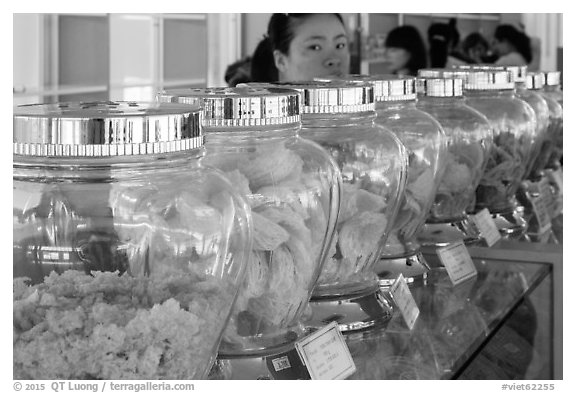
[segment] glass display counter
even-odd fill
[[[357,370],[349,379],[359,380],[410,379],[562,379],[562,245],[538,244],[501,240],[492,247],[467,247],[477,270],[476,276],[455,286],[451,282],[444,268],[436,267],[422,280],[409,282],[410,290],[421,313],[412,329],[408,328],[396,307],[391,319],[380,327],[344,335]],[[226,375],[224,379],[272,379],[272,375],[264,362],[250,365],[241,371]],[[432,266],[440,266],[436,253],[424,247],[423,254]],[[381,290],[387,297],[387,289]],[[301,373],[298,378],[307,379]]]

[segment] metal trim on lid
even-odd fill
[[[526,82],[526,88],[530,90],[538,90],[543,88],[544,84],[545,76],[544,72],[529,72],[527,73]]]
[[[103,157],[170,153],[202,147],[204,142],[201,126],[201,111],[199,106],[170,103],[123,101],[96,101],[94,102],[66,102],[51,104],[38,104],[18,106],[14,108],[13,121],[13,154],[17,155],[47,157]]]
[[[208,127],[242,127],[276,125],[290,124],[300,122],[300,95],[297,91],[269,86],[260,86],[256,87],[246,86],[236,87],[176,89],[167,90],[159,94],[157,99],[164,102],[166,101],[186,103],[199,101],[203,108],[203,126]]]
[[[334,79],[328,78],[323,78],[322,80],[308,81],[283,82],[261,83],[247,83],[246,86],[254,87],[269,86],[281,87],[297,91],[301,96],[301,108],[302,114],[326,114],[353,113],[370,111],[374,111],[375,107],[374,92],[374,87],[371,83],[359,81],[346,80],[341,78]]]
[[[431,97],[461,97],[463,93],[463,79],[459,78],[416,78],[416,89],[417,95],[421,95]]]
[[[545,78],[544,83],[547,86],[555,86],[560,85],[560,81],[561,73],[560,71],[544,71]]]
[[[464,80],[464,91],[469,90],[513,90],[515,85],[513,81],[512,72],[502,69],[489,68],[485,67],[480,69],[475,69],[470,66],[458,66],[460,67],[449,69],[423,69],[419,70],[419,77],[461,78]]]
[[[507,65],[507,66],[491,64],[474,64],[470,65],[458,65],[452,66],[457,69],[478,70],[490,71],[491,70],[504,70],[510,72],[514,83],[525,83],[526,79],[527,71],[527,66],[525,65],[522,66],[518,65]]]

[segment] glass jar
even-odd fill
[[[547,101],[551,112],[556,112],[552,114],[551,127],[553,132],[554,144],[554,148],[546,168],[553,169],[557,169],[562,165],[563,159],[563,92],[560,85],[561,71],[545,71],[544,91],[543,94]],[[562,111],[558,111],[557,104],[561,107]]]
[[[407,173],[407,156],[401,141],[388,130],[375,124],[374,89],[372,83],[336,80],[314,81],[304,81],[274,84],[299,91],[302,98],[302,127],[300,135],[321,145],[336,162],[342,175],[343,193],[335,236],[311,300],[312,316],[307,322],[308,326],[318,327],[332,321],[337,321],[340,329],[346,332],[370,327],[388,321],[392,310],[380,293],[378,276],[374,273],[374,266],[380,255],[398,210],[400,197],[404,190]]]
[[[442,126],[447,138],[446,166],[424,227],[418,237],[419,242],[426,246],[443,246],[458,241],[463,241],[467,244],[477,242],[481,235],[468,218],[466,210],[475,203],[475,194],[488,160],[493,138],[492,129],[487,117],[464,103],[463,94],[463,78],[418,78],[416,82],[417,100],[416,107],[433,116]]]
[[[207,136],[207,150],[206,163],[222,170],[230,180],[248,199],[254,224],[254,241],[245,282],[241,289],[219,351],[219,358],[226,359],[241,356],[261,357],[282,352],[305,334],[301,320],[321,270],[334,234],[340,201],[341,175],[335,163],[320,146],[297,136],[301,126],[300,97],[297,91],[285,89],[243,87],[239,88],[221,88],[169,90],[160,95],[161,100],[189,102],[200,99],[204,106],[204,123]]]
[[[398,213],[380,259],[376,266],[376,271],[381,278],[381,284],[390,284],[400,272],[406,277],[414,279],[426,275],[429,267],[420,250],[421,246],[417,239],[431,208],[446,165],[447,139],[441,124],[432,116],[416,107],[415,77],[398,77],[387,75],[374,75],[369,78],[375,85],[376,110],[377,116],[375,122],[389,129],[397,135],[407,150],[408,156],[408,177],[405,191],[402,196]]]
[[[464,79],[464,94],[467,104],[485,115],[491,123],[494,133],[494,141],[490,158],[480,183],[476,191],[476,203],[473,213],[487,208],[491,213],[502,236],[509,238],[523,238],[526,228],[526,223],[522,216],[522,211],[516,200],[516,194],[524,175],[536,133],[536,116],[533,109],[525,102],[515,96],[512,74],[504,70],[424,69],[419,72],[420,76],[460,77]]]
[[[219,343],[243,278],[252,234],[248,205],[219,171],[202,166],[204,151],[199,106],[130,102],[71,102],[15,107],[13,121],[13,367],[14,379],[205,379],[216,356]]]
[[[552,163],[557,159],[551,159],[553,152],[556,148],[557,139],[562,140],[563,122],[563,114],[562,107],[559,102],[554,99],[549,95],[544,93],[544,86],[545,74],[542,72],[528,72],[526,85],[528,90],[532,91],[540,95],[546,102],[549,114],[548,124],[545,137],[541,148],[530,170],[530,178],[536,180],[540,179],[544,174],[545,169],[554,167]]]

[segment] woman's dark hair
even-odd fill
[[[233,87],[240,83],[244,83],[251,82],[250,72],[251,66],[251,57],[245,57],[229,65],[226,69],[224,79],[228,86]]]
[[[494,34],[494,38],[499,41],[506,41],[510,43],[516,50],[526,61],[526,63],[530,63],[532,60],[532,53],[530,41],[529,37],[521,31],[517,30],[514,26],[508,24],[504,24],[497,27]]]
[[[466,53],[472,48],[478,45],[482,45],[487,51],[489,48],[489,44],[487,40],[481,33],[477,32],[472,32],[474,33],[471,33],[463,40],[462,45],[462,50]]]
[[[430,60],[430,67],[445,67],[448,57],[459,42],[460,38],[460,35],[456,27],[456,19],[452,18],[447,24],[443,23],[435,23],[431,24],[427,31],[428,37]]]
[[[254,82],[274,82],[278,80],[278,71],[276,68],[273,54],[275,49],[284,54],[288,54],[290,45],[296,33],[296,27],[306,19],[319,14],[307,13],[296,14],[276,13],[270,17],[267,29],[267,34],[258,44],[252,57],[251,77]],[[333,14],[344,26],[344,22],[340,14]]]
[[[417,71],[422,68],[425,68],[427,64],[427,55],[425,46],[421,35],[415,27],[408,25],[403,25],[393,29],[388,33],[385,44],[386,47],[392,47],[406,49],[410,54],[410,58],[406,66],[409,71],[410,75],[417,75]]]

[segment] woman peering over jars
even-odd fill
[[[350,65],[349,38],[342,17],[338,14],[292,14],[276,13],[271,16],[267,30],[267,34],[257,46],[252,57],[251,78],[253,82],[283,82],[312,80],[317,77],[338,77],[349,73]]]

